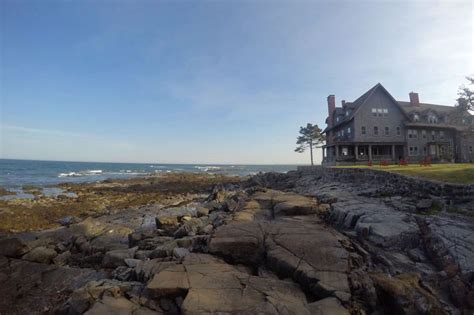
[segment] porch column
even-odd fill
[[[392,145],[392,160],[395,161],[395,145]]]
[[[336,162],[339,158],[339,145],[337,145],[335,146],[336,154]]]
[[[355,145],[355,159],[357,162],[358,158],[358,145]]]
[[[372,161],[372,145],[369,144],[369,148],[368,150],[369,152],[368,151],[369,155],[369,161]]]

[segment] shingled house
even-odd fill
[[[474,116],[467,111],[461,111],[459,107],[421,103],[418,94],[413,92],[409,93],[409,102],[395,100],[385,88],[379,83],[373,87],[353,102],[342,101],[342,107],[336,107],[334,94],[327,97],[328,112],[329,116],[326,120],[327,127],[324,131],[327,138],[326,144],[323,148],[323,164],[332,165],[357,164],[365,164],[369,161],[379,161],[398,162],[401,158],[406,159],[410,162],[416,162],[428,156],[435,162],[474,162]]]

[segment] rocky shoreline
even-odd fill
[[[158,178],[108,181],[83,185],[63,185],[64,189],[77,197],[38,198],[31,201],[4,201],[0,206],[4,235],[0,239],[0,314],[323,314],[471,314],[474,307],[474,219],[462,205],[454,212],[435,208],[436,196],[400,195],[392,190],[387,195],[383,187],[367,184],[357,186],[323,179],[299,172],[290,172],[286,174],[266,173],[247,178],[182,174]],[[14,224],[16,220],[28,220],[32,222]],[[44,214],[30,214],[44,210]]]

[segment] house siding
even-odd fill
[[[356,112],[354,116],[355,142],[405,142],[405,137],[404,126],[403,122],[405,118],[404,114],[401,110],[382,90],[378,89],[374,93]],[[372,108],[379,108],[388,110],[387,116],[378,117],[374,117],[372,113]],[[395,129],[399,126],[401,131],[399,137],[397,134]],[[378,136],[374,135],[374,127],[378,127]],[[385,127],[389,127],[389,136],[385,135]],[[366,133],[364,136],[361,131],[364,126],[366,129]]]

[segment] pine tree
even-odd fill
[[[306,127],[300,127],[300,132],[299,130],[300,135],[298,136],[296,144],[298,145],[294,152],[303,153],[309,148],[311,159],[311,165],[314,166],[313,155],[313,148],[317,148],[321,146],[325,141],[325,137],[322,133],[322,131],[317,125],[313,125],[308,123]]]

